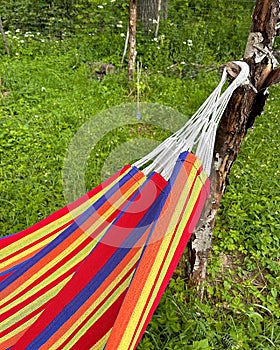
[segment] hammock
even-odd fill
[[[250,70],[245,62],[236,62],[241,68],[239,75],[225,91],[221,93],[226,77],[226,71],[223,72],[221,82],[201,107],[185,125],[146,156],[132,166],[128,165],[103,183],[73,203],[28,229],[0,239],[0,349],[98,349],[115,350],[135,349],[151,317],[189,239],[196,226],[210,191],[211,162],[217,125],[234,90],[246,81]]]

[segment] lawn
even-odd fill
[[[139,350],[228,349],[280,349],[280,178],[279,155],[280,134],[279,121],[280,86],[273,86],[264,111],[248,132],[231,172],[226,193],[222,201],[213,237],[213,250],[210,256],[203,298],[198,298],[196,288],[187,285],[184,273],[186,261],[182,259],[139,346]],[[118,105],[135,106],[137,82],[127,84],[126,69],[119,63],[124,42],[123,28],[119,26],[92,36],[80,30],[59,40],[49,35],[14,28],[7,35],[12,51],[11,57],[7,57],[2,47],[0,70],[1,83],[0,108],[0,235],[6,235],[26,228],[65,205],[65,190],[63,177],[69,146],[81,128],[90,120],[99,121],[118,110]],[[185,5],[179,1],[172,3],[170,18],[162,29],[160,42],[149,42],[139,33],[139,55],[142,54],[143,67],[140,85],[141,102],[150,103],[158,114],[169,107],[178,119],[175,124],[138,122],[133,108],[126,107],[129,123],[125,125],[117,125],[93,145],[85,171],[85,189],[89,190],[104,178],[111,153],[119,154],[121,145],[141,139],[157,142],[163,140],[178,125],[193,114],[219,81],[221,64],[242,55],[250,22],[252,2],[234,2],[239,11],[226,12],[227,1],[221,2],[220,14],[224,20],[224,26],[214,26],[219,12],[196,9],[196,20],[190,15],[184,17]],[[99,79],[95,69],[95,61],[115,64],[115,72]],[[100,9],[115,23],[125,20],[125,12],[122,7],[116,15],[112,13],[113,3]],[[114,44],[110,45],[109,35],[113,32]],[[116,166],[128,161],[124,156]],[[139,148],[133,157],[139,156]]]

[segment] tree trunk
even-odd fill
[[[137,0],[130,0],[129,15],[129,49],[128,70],[128,78],[130,81],[133,80],[135,68],[136,54],[137,56],[136,47],[136,32],[137,12]]]
[[[167,19],[168,5],[168,0],[138,0],[137,11],[138,13],[137,18],[143,23],[144,27],[146,33],[148,33],[150,30],[154,32],[156,38],[158,33],[159,27],[159,23],[160,17],[165,20]]]
[[[6,38],[5,32],[4,30],[2,20],[0,15],[0,30],[3,41],[4,42],[5,50],[8,56],[10,56],[10,50],[8,42]]]
[[[217,213],[222,198],[226,188],[228,176],[231,168],[238,154],[242,141],[245,136],[247,131],[254,123],[256,117],[262,113],[267,97],[267,88],[272,84],[280,82],[280,69],[275,69],[276,62],[272,54],[274,39],[278,35],[277,31],[280,12],[280,4],[279,0],[257,0],[253,15],[251,28],[243,60],[249,64],[250,68],[250,83],[239,88],[235,91],[226,109],[217,132],[214,154],[214,160],[215,168],[213,176],[213,182],[215,185],[212,202],[207,211],[206,219],[202,227],[193,236],[189,251],[189,260],[191,267],[190,284],[200,284],[205,278],[208,255],[211,248],[211,239]],[[227,65],[233,79],[238,72],[235,64],[231,62]]]
[[[162,0],[161,10],[162,18],[163,20],[167,20],[168,16],[168,0]]]
[[[138,0],[138,4],[137,8],[138,14],[138,19],[143,23],[146,34],[147,33],[155,27],[155,22],[157,18],[158,14],[158,0]]]

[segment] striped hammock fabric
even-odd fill
[[[77,200],[61,209],[40,222],[25,230],[18,233],[0,238],[0,281],[2,280],[12,273],[54,239],[97,200],[110,188],[120,181],[127,173],[132,168],[128,165],[101,184]]]
[[[86,245],[92,250],[85,250],[86,256],[80,257],[80,250],[74,250],[68,255],[64,251],[63,260],[60,256],[62,242],[68,241],[63,234],[59,234],[59,252],[55,251],[55,259],[49,257],[49,253],[53,258],[52,242],[34,256],[30,267],[24,266],[2,282],[0,295],[1,305],[1,314],[0,325],[3,349],[98,349],[133,349],[140,338],[176,265],[203,207],[205,200],[209,193],[209,181],[196,157],[188,152],[181,155],[168,182],[156,173],[152,173],[135,192],[126,205],[113,222],[96,241],[92,231],[83,230],[83,235],[93,243]],[[81,215],[74,223],[63,231],[68,233],[72,226],[82,227]],[[137,320],[142,320],[141,324],[135,323],[135,310],[139,313]],[[149,307],[142,302],[141,297],[152,303]],[[152,297],[146,298],[147,291],[152,292]],[[149,200],[151,192],[154,192],[153,201]],[[140,205],[143,210],[132,208]],[[79,236],[70,238],[79,241]],[[76,254],[72,260],[73,252]]]
[[[107,227],[120,212],[125,203],[133,194],[146,178],[136,167],[129,167],[108,184],[107,191],[101,196],[102,191],[95,190],[99,198],[69,225],[61,231],[58,235],[52,236],[50,242],[30,258],[14,267],[0,283],[0,344],[12,344],[33,322],[44,309],[48,302],[67,282],[98,241]],[[40,240],[41,231],[34,236]],[[62,218],[70,215],[65,208],[66,214]]]
[[[241,71],[233,83],[221,94],[226,75],[224,70],[221,82],[201,107],[185,125],[146,156],[132,166],[128,165],[84,196],[28,229],[0,239],[0,350],[63,350],[67,349],[88,350],[132,350],[136,348],[178,263],[180,257],[197,224],[210,191],[210,174],[216,128],[233,91],[247,80],[249,69],[246,63],[240,62]],[[190,153],[194,147],[196,154]]]
[[[164,193],[164,198],[158,211],[158,216],[151,229],[136,270],[106,346],[105,350],[135,349],[145,330],[176,267],[190,237],[199,219],[206,200],[210,192],[210,183],[206,174],[202,169],[200,161],[192,154],[185,152],[180,155],[168,185]]]

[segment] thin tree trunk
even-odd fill
[[[135,68],[136,54],[137,56],[136,47],[136,31],[137,11],[137,0],[130,0],[129,15],[129,50],[128,71],[128,78],[130,81],[133,80]]]
[[[233,95],[222,118],[217,134],[214,153],[214,158],[215,170],[213,176],[214,189],[213,200],[207,211],[206,219],[202,228],[195,233],[190,244],[189,255],[189,261],[191,265],[191,269],[190,284],[200,284],[205,278],[208,255],[211,249],[211,239],[218,209],[227,185],[227,181],[230,170],[238,154],[242,141],[246,134],[248,128],[253,125],[256,117],[262,113],[267,97],[267,88],[272,84],[280,82],[280,69],[275,69],[275,62],[272,52],[275,37],[279,34],[277,31],[280,12],[280,0],[257,0],[253,15],[251,28],[244,56],[244,60],[250,65],[250,84],[245,85],[237,89]],[[235,63],[228,63],[228,71],[232,72],[232,79],[238,72]]]
[[[10,50],[9,46],[5,33],[3,26],[2,20],[0,15],[0,30],[3,41],[4,42],[5,50],[8,56],[10,56]]]

